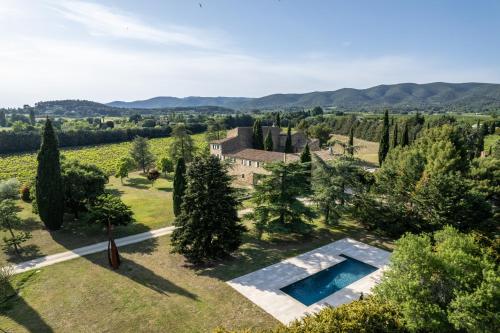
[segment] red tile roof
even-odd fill
[[[236,152],[226,154],[225,156],[242,159],[254,161],[267,162],[276,162],[285,160],[285,153],[279,152],[261,150],[253,149],[243,149]],[[299,159],[299,156],[296,154],[286,154],[286,161],[295,161]]]

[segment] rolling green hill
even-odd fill
[[[142,101],[126,102],[118,101],[109,103],[108,106],[127,108],[132,107],[136,108],[185,107],[205,105],[221,106],[238,109],[271,108],[280,107],[300,107],[325,106],[351,109],[356,108],[380,108],[384,107],[401,108],[424,108],[431,107],[452,109],[459,108],[483,109],[488,108],[500,108],[500,84],[478,83],[449,83],[438,82],[426,84],[405,83],[389,85],[381,85],[366,89],[359,89],[345,88],[333,91],[314,92],[299,94],[275,94],[257,98],[231,97],[188,97],[184,98],[168,97],[157,97]]]

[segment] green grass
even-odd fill
[[[487,152],[489,151],[489,148],[494,146],[496,142],[500,140],[500,134],[491,134],[493,135],[489,135],[485,136],[484,145],[484,151]],[[493,151],[493,148],[492,149]]]
[[[348,236],[384,248],[391,248],[391,242],[376,235],[368,233],[353,221],[346,220],[334,227],[326,227],[319,224],[315,234],[309,238],[290,238],[264,241],[256,239],[251,231],[245,235],[244,244],[231,258],[209,267],[193,268],[186,264],[181,256],[170,253],[170,244],[168,236],[120,248],[124,261],[118,271],[112,271],[107,266],[105,251],[82,258],[50,266],[35,272],[30,272],[17,276],[12,283],[11,293],[17,290],[20,296],[14,296],[8,300],[0,303],[0,327],[7,332],[43,331],[66,332],[209,332],[219,325],[234,329],[241,328],[269,328],[279,324],[276,320],[227,285],[225,281],[318,247],[335,240]]]
[[[127,226],[120,226],[115,229],[115,236],[119,237],[138,233],[171,225],[174,219],[172,208],[172,181],[162,178],[155,182],[154,187],[151,187],[151,183],[143,176],[136,172],[130,174],[130,179],[124,179],[124,185],[118,179],[111,177],[107,188],[109,192],[120,195],[125,204],[129,205],[133,211],[136,222]],[[19,215],[25,222],[25,230],[29,230],[33,237],[27,242],[23,244],[24,253],[21,258],[0,251],[0,265],[10,262],[16,262],[23,261],[37,257],[56,253],[106,240],[106,234],[101,225],[90,225],[74,219],[72,215],[66,215],[63,229],[49,233],[37,215],[32,213],[32,206],[19,200],[18,204],[23,209]],[[5,232],[0,231],[0,239],[4,236]]]
[[[358,151],[354,155],[364,161],[373,166],[378,166],[378,155],[379,143],[375,142],[368,141],[356,138],[354,138],[354,145],[360,147]],[[348,142],[348,136],[339,135],[334,133],[332,136],[333,138],[344,142]],[[334,147],[334,151],[338,153],[342,153],[342,148],[337,145]]]

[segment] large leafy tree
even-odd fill
[[[172,131],[173,140],[169,148],[169,153],[170,157],[173,161],[177,161],[179,158],[183,158],[186,163],[189,163],[192,159],[194,155],[195,149],[194,143],[189,131],[186,127],[184,123],[179,123],[175,125]]]
[[[47,119],[43,130],[41,146],[37,158],[38,163],[36,181],[36,204],[39,215],[41,219],[49,230],[56,230],[60,228],[63,222],[64,206],[64,196],[60,162],[60,155],[58,147],[58,141],[50,119]]]
[[[325,124],[321,123],[321,124],[314,125],[309,127],[307,131],[307,132],[310,137],[317,138],[319,141],[321,146],[327,143],[330,137],[331,129],[331,128]]]
[[[378,153],[379,165],[382,165],[389,151],[389,120],[388,111],[386,110],[384,114],[383,123],[382,133],[381,138],[379,144],[379,151]]]
[[[119,197],[108,194],[103,194],[98,197],[89,208],[88,221],[94,223],[99,223],[106,227],[108,236],[108,260],[111,267],[115,269],[119,268],[120,264],[120,259],[117,247],[114,241],[113,232],[113,227],[123,225],[127,225],[134,222],[133,214],[130,208],[122,202]]]
[[[173,182],[173,207],[174,215],[177,216],[181,213],[181,207],[186,186],[186,166],[183,158],[179,158],[177,161]]]
[[[494,258],[469,234],[463,234],[451,227],[446,227],[442,230],[435,232],[433,236],[425,234],[407,234],[396,242],[396,246],[390,260],[389,268],[385,273],[381,284],[376,287],[375,294],[397,308],[402,315],[405,324],[410,331],[445,332],[462,329],[471,332],[495,332],[498,328],[498,314],[500,310],[500,271]]]
[[[120,178],[121,183],[123,184],[123,178],[124,178],[128,177],[129,173],[133,168],[135,164],[134,159],[133,161],[130,157],[126,156],[127,157],[122,157],[118,162],[116,167],[115,176],[115,177]]]
[[[366,191],[364,179],[364,172],[360,166],[358,160],[348,156],[342,156],[329,163],[316,156],[315,159],[315,166],[313,170],[313,179],[312,183],[313,193],[313,200],[318,204],[324,215],[326,224],[332,224],[336,222],[347,209],[349,205],[357,195],[359,195]]]
[[[265,165],[264,168],[271,174],[263,176],[260,183],[255,186],[255,191],[252,199],[256,206],[253,213],[249,213],[248,217],[255,220],[257,230],[261,233],[263,232],[276,233],[309,233],[312,229],[312,225],[308,222],[315,217],[314,211],[303,203],[299,198],[310,193],[310,187],[308,181],[308,168],[298,162],[288,163],[279,162]]]
[[[91,203],[100,195],[104,194],[105,185],[108,181],[108,176],[95,165],[87,164],[82,163],[76,160],[67,161],[63,159],[62,168],[62,176],[64,188],[64,196],[66,208],[74,214],[77,219],[78,217],[78,213],[83,210],[85,210],[86,205]]]
[[[187,183],[180,214],[176,217],[175,224],[176,228],[172,235],[172,251],[183,255],[194,264],[224,257],[237,249],[242,241],[242,235],[245,230],[238,217],[237,210],[238,204],[235,195],[235,191],[231,186],[231,178],[227,173],[226,167],[216,156],[209,156],[205,158],[196,158],[189,167],[187,173]]]
[[[138,136],[133,140],[131,148],[130,155],[135,162],[142,170],[145,173],[150,169],[153,164],[155,160],[154,155],[151,153],[148,140],[145,138]]]
[[[263,131],[260,119],[256,119],[254,123],[252,133],[252,144],[254,149],[260,149],[260,150],[264,149],[264,142]]]
[[[5,200],[0,200],[0,230],[5,231],[5,235],[3,238],[4,244],[5,242],[4,250],[13,250],[16,255],[19,256],[21,255],[21,244],[31,238],[31,234],[28,232],[18,232],[17,230],[21,228],[22,224],[22,220],[16,214],[22,210],[16,205],[14,201],[10,199]]]
[[[488,178],[493,179],[493,170],[476,175],[477,179],[471,177],[469,172],[471,165],[469,158],[470,150],[467,142],[468,134],[461,127],[449,125],[444,126],[427,130],[412,145],[403,148],[397,147],[390,152],[381,168],[376,174],[376,189],[382,200],[371,201],[377,208],[371,206],[372,220],[378,220],[382,224],[392,220],[392,231],[401,233],[405,231],[430,231],[438,229],[447,224],[453,225],[462,230],[484,226],[491,214],[491,205],[486,201],[492,198],[490,193],[479,193],[478,186],[486,184]],[[374,217],[379,212],[385,212],[383,216]]]

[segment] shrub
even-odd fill
[[[398,312],[388,304],[382,302],[378,299],[371,297],[356,301],[351,303],[342,305],[336,308],[330,307],[325,308],[315,315],[310,315],[294,322],[288,326],[280,326],[268,331],[260,331],[268,333],[329,333],[333,332],[338,333],[376,333],[389,332],[394,333],[403,332],[407,332],[399,318]],[[215,330],[216,333],[227,333],[232,332],[221,328]],[[242,333],[251,332],[243,330],[238,332]]]
[[[4,267],[0,267],[0,301],[3,300],[9,296],[12,289],[10,285],[10,280],[12,276],[13,272],[12,267],[10,266],[2,266]]]
[[[17,199],[19,195],[20,186],[20,182],[17,179],[13,178],[4,181],[0,181],[0,200],[11,199]]]
[[[31,190],[29,185],[24,185],[21,189],[20,193],[21,195],[21,199],[25,202],[30,202],[31,200]]]

